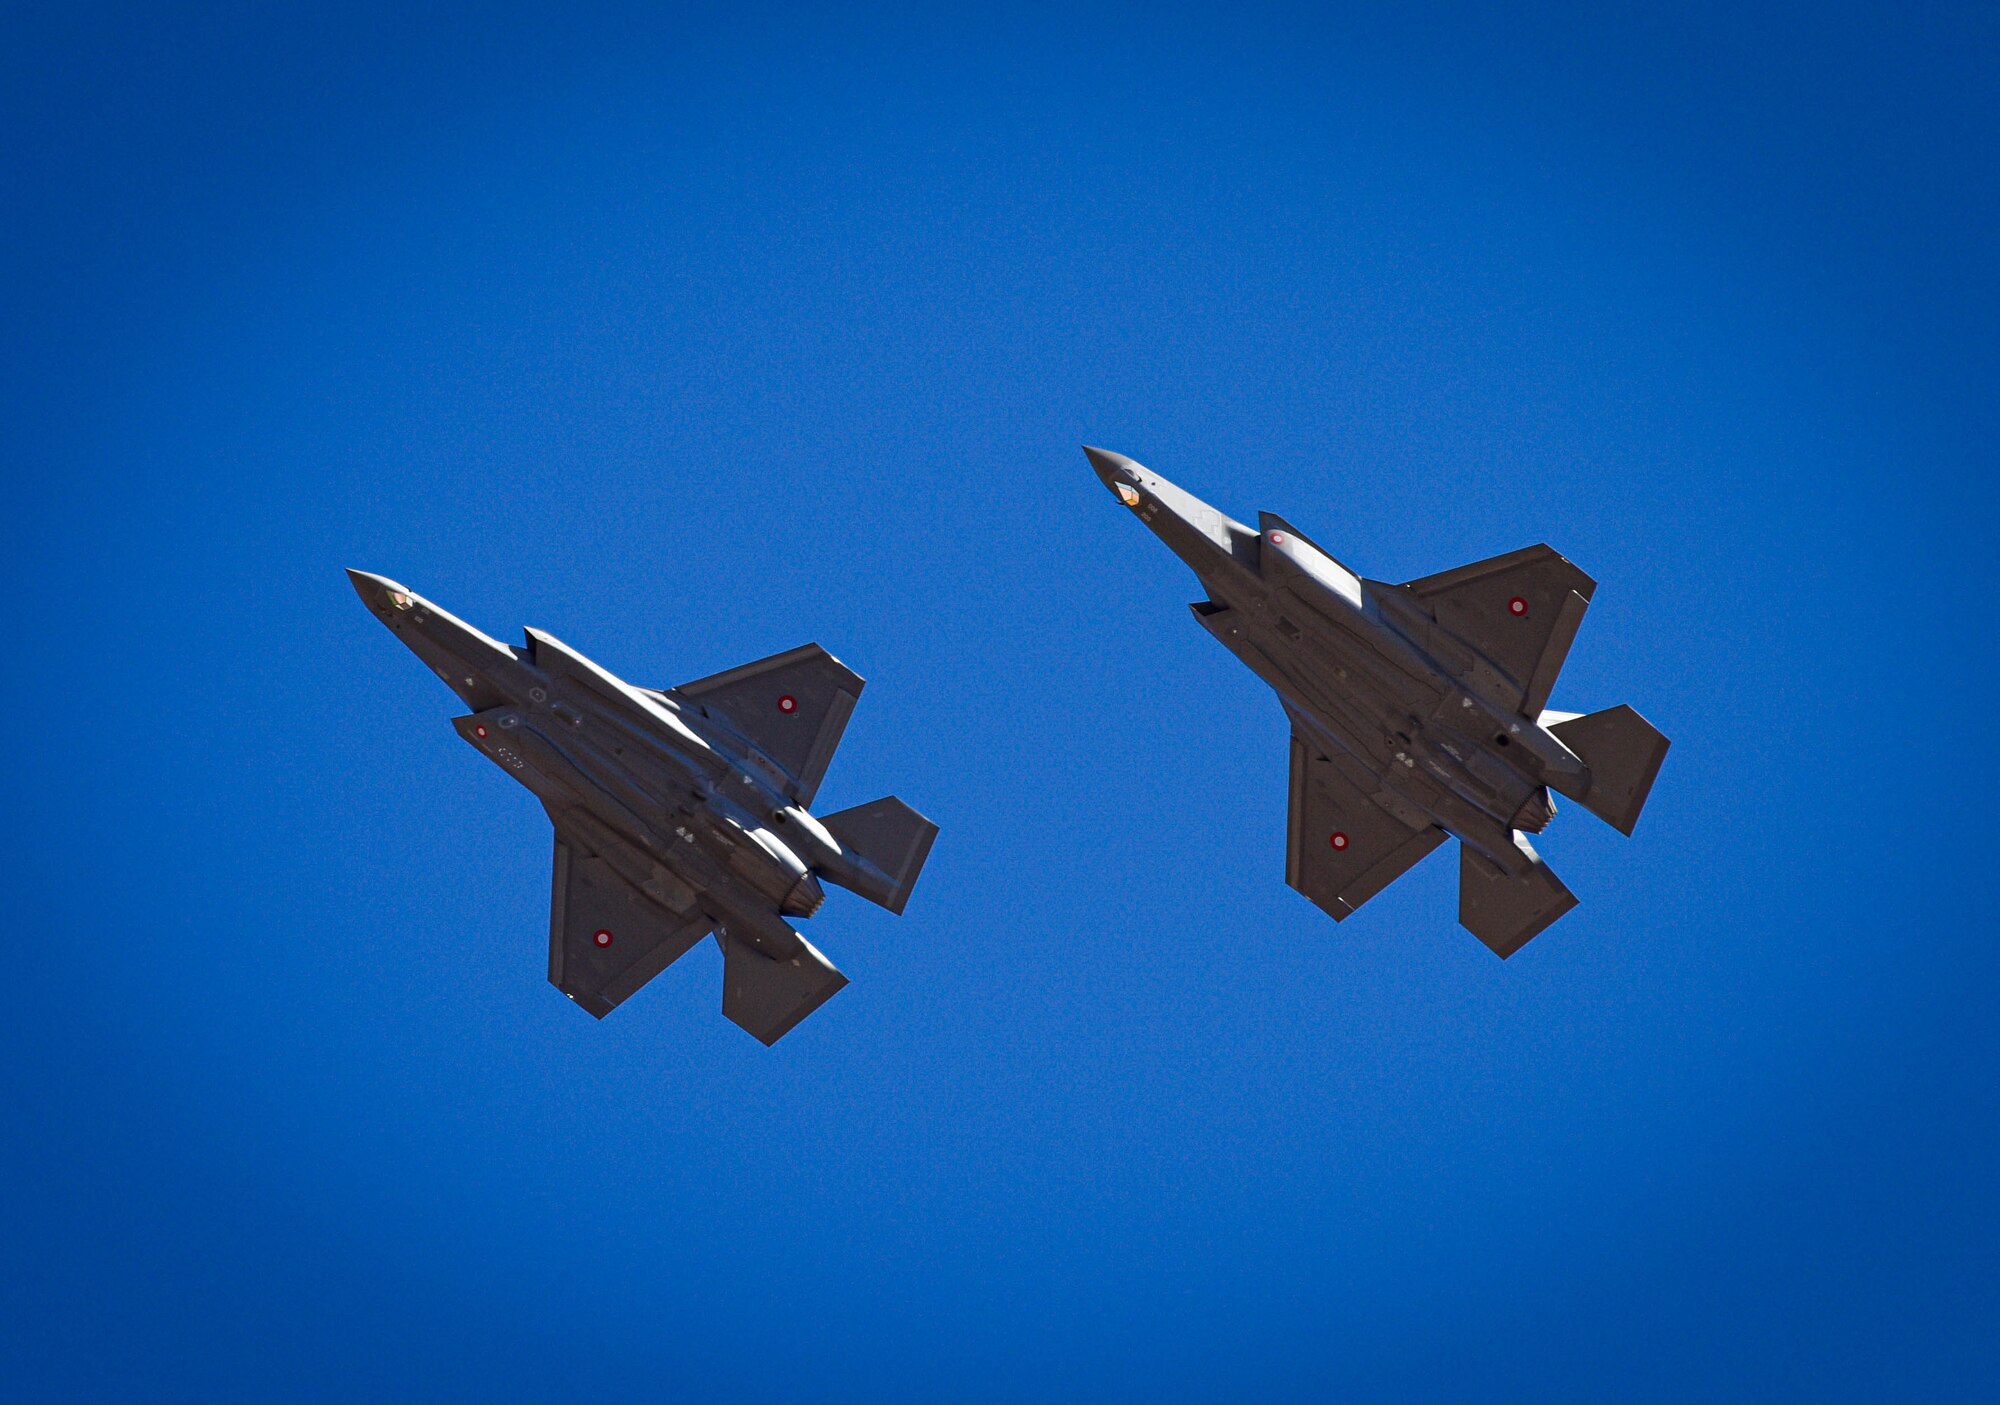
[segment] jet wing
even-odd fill
[[[810,644],[677,687],[671,691],[725,720],[779,765],[792,777],[791,796],[801,807],[810,805],[865,682],[817,644]]]
[[[1518,710],[1532,719],[1542,711],[1594,591],[1595,581],[1544,543],[1409,582],[1403,587],[1417,598],[1440,627],[1486,656],[1522,691]]]
[[[1341,769],[1295,732],[1292,736],[1287,871],[1287,883],[1340,922],[1442,843],[1447,834],[1434,824],[1415,829],[1385,809],[1343,773]]]
[[[686,911],[675,911],[647,896],[574,835],[557,828],[551,916],[549,979],[583,1008],[600,1019],[709,933],[712,921],[692,903],[692,894],[682,890],[688,900]]]

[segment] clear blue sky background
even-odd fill
[[[1024,11],[631,10],[68,6],[12,15],[0,59],[0,430],[7,480],[10,976],[0,989],[0,1367],[10,1399],[1202,1399],[1232,1395],[1499,1399],[1971,1398],[1995,1380],[1993,760],[1996,25],[1940,9],[1723,6],[1707,13],[1065,5]],[[1080,442],[1124,450],[1239,516],[1279,510],[1370,575],[1400,580],[1546,539],[1602,582],[1555,705],[1637,704],[1676,744],[1632,841],[1568,806],[1542,845],[1583,906],[1504,965],[1457,927],[1449,850],[1338,929],[1282,883],[1286,727],[1274,700],[1187,617],[1196,584],[1088,472]],[[391,573],[503,638],[541,625],[636,681],[664,685],[817,639],[871,680],[823,794],[830,809],[894,790],[944,826],[926,878],[902,920],[837,892],[808,931],[855,983],[773,1051],[721,1020],[714,949],[694,953],[600,1025],[544,983],[549,837],[541,810],[451,734],[452,699],[357,604],[344,565]]]

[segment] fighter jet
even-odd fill
[[[537,796],[554,824],[549,980],[600,1019],[712,931],[724,957],[723,1014],[769,1046],[847,984],[846,978],[784,919],[813,916],[825,899],[821,877],[901,914],[937,835],[937,826],[893,796],[816,819],[809,810],[864,681],[815,643],[664,691],[628,684],[541,630],[529,628],[522,650],[502,644],[395,581],[351,569],[348,575],[366,606],[473,711],[452,721],[464,741]]]
[[[1122,454],[1084,449],[1098,476],[1199,578],[1211,597],[1190,607],[1203,627],[1275,690],[1291,722],[1287,883],[1339,922],[1452,836],[1460,841],[1460,923],[1504,959],[1576,905],[1577,899],[1537,855],[1525,832],[1542,831],[1556,810],[1550,792],[1567,796],[1629,836],[1660,768],[1670,741],[1628,705],[1583,715],[1546,708],[1596,582],[1545,544],[1397,585],[1359,577],[1280,517],[1262,512],[1253,531]]]

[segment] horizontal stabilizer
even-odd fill
[[[1631,707],[1622,705],[1549,725],[1548,730],[1590,768],[1589,788],[1574,799],[1624,834],[1631,835],[1671,742]]]
[[[844,849],[869,862],[886,880],[886,884],[871,880],[849,884],[829,872],[826,876],[895,913],[901,914],[916,883],[938,832],[938,826],[895,797],[886,797],[821,818],[821,822]]]
[[[801,937],[799,953],[789,958],[774,959],[730,935],[726,927],[718,926],[715,933],[725,958],[723,1014],[769,1047],[847,984],[847,978]]]
[[[1577,905],[1577,899],[1540,859],[1526,839],[1517,833],[1514,842],[1530,864],[1520,875],[1511,876],[1469,846],[1461,842],[1461,885],[1459,921],[1503,960]]]

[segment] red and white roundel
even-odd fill
[[[1285,536],[1282,532],[1274,531],[1270,533],[1269,540],[1274,544],[1283,544],[1285,540]]]
[[[1525,599],[1517,596],[1512,598],[1509,602],[1508,607],[1510,613],[1517,617],[1526,616],[1528,609],[1528,605]]]
[[[785,714],[790,714],[796,711],[797,705],[796,699],[791,695],[787,694],[780,697],[777,703],[778,709]]]
[[[596,946],[600,948],[608,948],[614,941],[612,932],[606,929],[600,929],[595,932],[593,939]]]
[[[483,739],[488,736],[488,730],[485,725],[480,724],[475,727],[476,736]]]
[[[1337,851],[1343,851],[1348,847],[1349,841],[1348,836],[1343,832],[1334,832],[1330,837],[1330,847]]]

